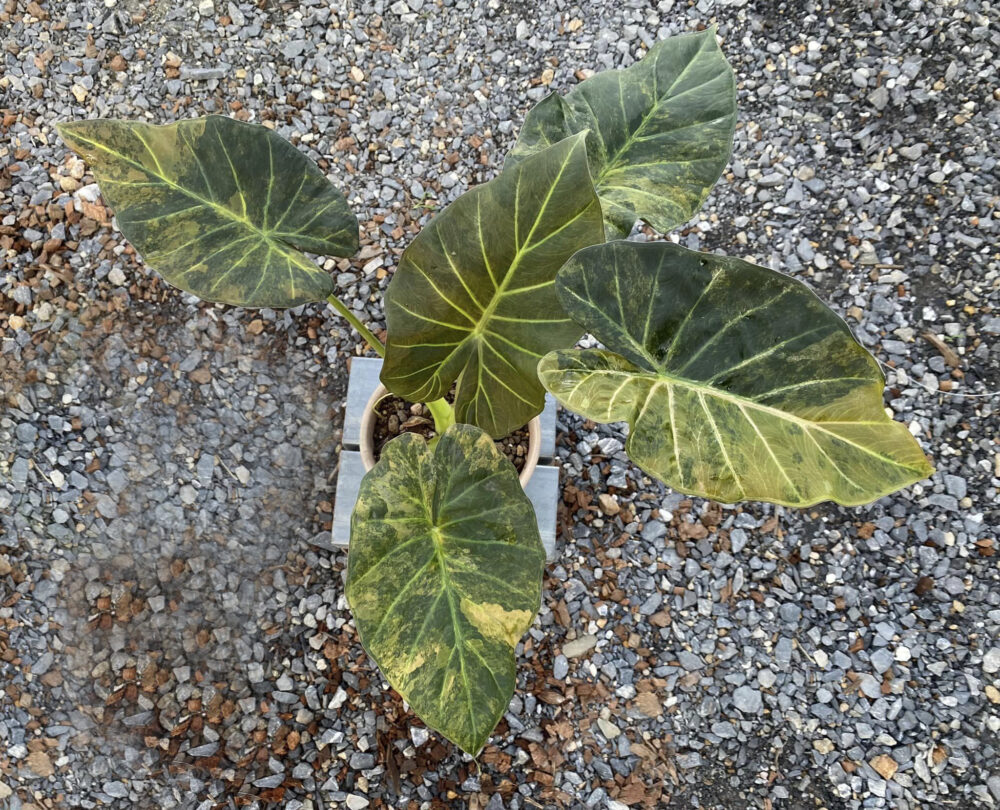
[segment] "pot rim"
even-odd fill
[[[375,465],[373,433],[375,424],[374,407],[383,398],[391,393],[381,382],[366,403],[360,426],[360,452],[366,471],[370,471]],[[537,466],[540,455],[541,435],[541,424],[539,416],[535,416],[528,424],[528,451],[523,469],[518,475],[522,488],[526,488]]]

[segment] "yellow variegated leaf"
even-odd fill
[[[377,465],[364,477],[352,519],[346,594],[363,644],[389,681],[425,723],[473,755],[480,750],[507,709],[515,684],[514,648],[539,609],[544,555],[534,512],[513,467],[485,432],[472,426],[458,424],[446,430],[433,450],[417,435],[406,433],[387,444]]]
[[[139,122],[99,119],[59,124],[60,137],[91,164],[102,193],[115,212],[120,229],[148,263],[171,284],[207,300],[251,307],[286,307],[326,299],[334,290],[332,279],[301,251],[348,257],[358,249],[358,225],[343,196],[305,155],[269,129],[217,115],[158,126]]]
[[[579,251],[558,274],[557,287],[564,309],[608,348],[549,353],[538,366],[542,382],[564,405],[596,421],[629,421],[628,454],[641,468],[679,490],[729,503],[746,498],[802,507],[827,499],[847,505],[864,504],[930,475],[933,470],[907,428],[887,417],[882,400],[884,379],[876,361],[854,338],[845,323],[801,283],[779,273],[738,259],[693,252],[671,243],[613,242]]]
[[[601,210],[588,171],[583,135],[571,137],[533,156],[489,182],[463,194],[430,222],[405,250],[385,297],[388,340],[381,380],[394,393],[412,401],[432,401],[444,396],[456,383],[455,408],[457,421],[476,425],[498,439],[524,424],[543,410],[544,391],[537,378],[537,361],[549,350],[571,346],[580,337],[580,329],[561,309],[554,288],[558,268],[579,248],[603,241]]]
[[[604,71],[582,82],[563,97],[553,93],[530,110],[508,163],[512,164],[574,133],[588,130],[588,158],[603,210],[609,239],[627,235],[638,217],[664,233],[688,220],[701,205],[729,159],[736,120],[736,91],[734,75],[719,47],[714,26],[701,32],[668,38],[653,45],[640,61],[625,69]]]

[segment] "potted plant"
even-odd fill
[[[381,417],[380,406],[394,395],[381,383],[374,391],[366,404],[362,415],[360,427],[360,453],[366,471],[371,470],[378,460],[384,443],[380,443],[376,435],[376,427]],[[541,423],[539,416],[535,416],[520,429],[526,445],[524,454],[518,457],[512,453],[507,456],[515,464],[522,488],[526,488],[537,466],[540,457]],[[441,433],[441,418],[435,421],[431,413],[432,419],[422,416],[409,418],[409,422],[417,421],[426,427],[426,432],[433,436]],[[449,409],[442,409],[449,426],[453,420],[453,412]],[[404,421],[395,432],[407,432],[408,426]],[[430,413],[430,408],[424,402],[420,404]]]
[[[751,498],[800,507],[829,499],[847,505],[865,503],[929,475],[932,470],[912,435],[884,411],[882,371],[840,318],[799,281],[738,259],[690,251],[668,241],[645,243],[624,240],[638,219],[663,233],[692,217],[728,161],[736,118],[735,81],[711,29],[658,42],[638,64],[588,78],[564,96],[552,94],[529,112],[517,142],[498,177],[462,195],[429,223],[405,250],[385,295],[387,338],[385,347],[336,296],[333,281],[304,252],[349,256],[358,248],[357,224],[344,198],[300,152],[266,128],[214,116],[162,126],[102,119],[61,125],[62,138],[88,160],[125,236],[169,282],[205,299],[250,307],[287,307],[325,299],[355,327],[384,362],[381,378],[388,392],[420,407],[430,440],[406,431],[387,443],[363,480],[352,520],[346,592],[363,646],[421,719],[472,755],[480,750],[507,707],[515,684],[515,647],[539,609],[544,555],[532,509],[514,468],[493,443],[539,415],[545,391],[592,420],[629,422],[628,453],[647,473],[684,492],[728,502]],[[584,331],[600,340],[604,348],[573,349]]]

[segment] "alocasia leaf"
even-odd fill
[[[444,396],[456,382],[455,408],[457,421],[476,425],[498,439],[526,423],[543,409],[544,391],[537,378],[537,362],[547,350],[572,346],[582,331],[561,309],[554,288],[555,275],[563,263],[579,248],[603,241],[601,210],[592,186],[582,134],[567,139],[531,157],[487,183],[463,194],[427,225],[404,252],[385,297],[389,341],[380,379],[393,393],[412,401],[432,401]]]
[[[694,252],[670,243],[616,242],[581,250],[559,273],[556,287],[565,310],[608,348],[552,352],[539,365],[540,380],[564,405],[598,422],[629,421],[628,454],[640,467],[678,490],[727,502],[750,499],[803,507],[827,499],[847,505],[863,504],[930,475],[933,471],[907,427],[890,419],[883,408],[883,376],[875,359],[854,339],[846,324],[803,284],[777,272],[738,259]]]
[[[529,111],[515,147],[508,159],[508,166],[574,133],[589,130],[588,152],[592,174],[603,208],[609,238],[627,236],[638,217],[664,233],[687,221],[698,210],[730,158],[737,112],[734,75],[719,47],[714,26],[702,32],[669,38],[656,43],[640,61],[625,69],[601,72],[577,85],[566,96],[550,95]]]
[[[207,300],[252,307],[287,307],[324,299],[334,291],[333,280],[301,251],[347,257],[358,250],[358,225],[343,196],[305,155],[269,129],[217,115],[160,126],[121,120],[99,119],[58,124],[61,138],[91,165],[102,193],[115,212],[119,228],[149,264],[171,284]]]
[[[533,621],[539,607],[544,554],[532,505],[521,488],[515,469],[484,432],[470,425],[454,425],[444,432],[434,449],[414,434],[403,434],[386,445],[378,464],[364,477],[352,519],[346,592],[363,645],[392,685],[427,724],[471,754],[477,754],[506,710],[515,687],[515,645]]]

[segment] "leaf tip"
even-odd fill
[[[723,37],[719,34],[718,27],[719,29],[718,23],[713,23],[700,31],[695,33],[703,39],[709,39],[716,49],[721,53],[722,51],[720,40]]]
[[[74,136],[83,122],[77,121],[64,121],[55,123],[56,131],[61,140],[71,149],[77,150],[74,140]]]
[[[914,471],[920,475],[920,480],[931,477],[937,470],[933,463],[925,456],[922,461]]]

